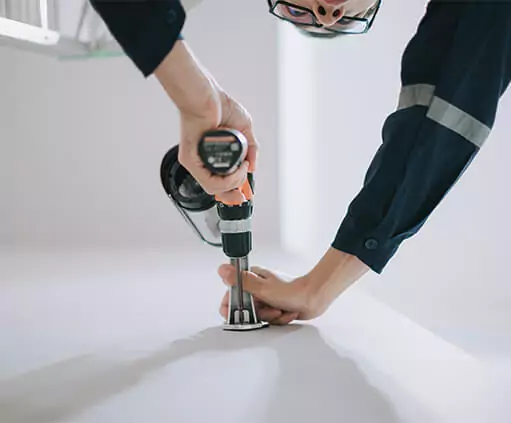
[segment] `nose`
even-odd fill
[[[313,11],[319,23],[325,27],[329,27],[333,25],[344,16],[344,10],[341,5],[345,2],[342,0],[319,0],[313,9]]]

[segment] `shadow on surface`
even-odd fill
[[[267,404],[261,403],[260,410],[266,415],[261,421],[265,423],[281,422],[308,423],[319,418],[323,423],[345,421],[352,423],[366,422],[391,423],[400,421],[387,398],[369,383],[351,358],[343,357],[328,345],[314,326],[291,325],[286,327],[277,327],[245,334],[225,332],[218,328],[209,328],[192,337],[175,341],[166,348],[140,359],[129,362],[108,362],[94,356],[82,356],[48,366],[0,384],[0,421],[7,423],[54,423],[68,420],[94,406],[137,385],[140,381],[175,361],[205,351],[231,351],[265,347],[276,353],[279,371]]]

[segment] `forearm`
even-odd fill
[[[493,126],[499,100],[511,78],[511,8],[510,4],[480,6],[471,4],[463,5],[430,5],[430,20],[423,25],[408,47],[403,59],[403,89],[398,110],[387,118],[383,131],[383,142],[368,171],[361,191],[353,201],[332,245],[313,270],[304,277],[312,315],[321,315],[335,299],[370,270],[380,272],[397,250],[401,242],[417,233],[429,216],[471,163]],[[488,29],[481,34],[472,34],[473,23],[483,21]],[[437,44],[438,49],[425,49],[427,43]],[[440,26],[445,32],[437,31]]]
[[[180,110],[181,112],[189,114],[200,115],[206,114],[211,110],[217,110],[215,104],[219,101],[216,97],[217,93],[214,80],[202,66],[182,39],[175,43],[174,47],[157,68],[154,73],[157,78],[169,96]]]
[[[304,278],[307,284],[308,296],[311,302],[310,306],[313,314],[320,315],[347,289],[368,272],[370,268],[355,256],[346,253],[330,247],[318,263]]]
[[[110,31],[134,63],[145,76],[155,75],[178,108],[183,112],[203,115],[210,110],[218,110],[214,106],[216,91],[213,87],[215,83],[193,54],[180,35],[186,17],[184,8],[178,0],[137,1],[119,0],[114,2],[106,0],[89,0],[107,25]]]
[[[367,173],[362,190],[352,202],[332,244],[334,248],[356,256],[380,274],[404,240],[415,235],[472,162],[489,134],[494,122],[500,97],[508,85],[511,75],[511,4],[498,2],[479,3],[475,2],[456,3],[431,2],[426,16],[403,56],[401,77],[403,85],[397,110],[387,118],[383,130],[383,143],[375,156]]]

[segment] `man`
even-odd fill
[[[305,320],[320,316],[340,294],[371,269],[380,274],[404,240],[415,234],[472,161],[489,134],[494,122],[499,101],[511,79],[511,3],[506,1],[466,0],[430,0],[426,12],[402,57],[402,89],[398,108],[387,117],[382,131],[383,141],[367,172],[363,187],[351,204],[330,248],[316,266],[307,274],[287,282],[268,270],[256,268],[246,274],[245,289],[254,295],[261,318],[273,324],[286,324],[296,319]],[[91,0],[94,5],[126,52],[145,75],[155,74],[181,113],[182,134],[180,160],[208,192],[229,199],[240,194],[232,190],[244,180],[247,170],[255,170],[257,145],[249,116],[245,109],[224,92],[193,55],[180,35],[186,18],[183,6],[178,0],[146,2]],[[376,19],[382,0],[267,0],[271,14],[294,25],[303,33],[316,37],[354,36],[368,32]],[[204,131],[219,126],[228,126],[241,130],[248,138],[250,145],[247,163],[236,173],[226,178],[210,176],[201,166],[196,151],[197,140]],[[227,285],[236,283],[232,266],[222,265],[218,272]],[[222,300],[221,313],[225,318],[227,312],[227,296]]]

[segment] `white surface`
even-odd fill
[[[38,253],[5,253],[0,256],[0,329],[3,337],[0,355],[0,421],[4,423],[95,422],[230,422],[241,421],[259,423],[324,421],[453,423],[508,422],[511,410],[505,400],[507,383],[475,358],[456,348],[355,288],[340,299],[327,315],[309,324],[244,333],[222,333],[216,309],[224,288],[213,272],[222,256],[215,251],[198,249],[192,262],[192,252],[136,251],[120,253],[95,252],[42,254]],[[298,267],[292,257],[283,257],[289,272]],[[256,254],[254,260],[271,261],[275,253],[265,257]]]
[[[0,45],[33,53],[43,54],[53,57],[88,57],[91,53],[118,54],[121,50],[109,32],[106,26],[90,4],[88,0],[0,0],[0,15],[9,19],[0,22]]]
[[[0,36],[4,36],[20,40],[19,39],[39,44],[54,45],[58,43],[60,35],[56,32],[45,28],[41,28],[13,20],[2,17],[0,17]]]
[[[0,168],[4,177],[0,180],[1,205],[0,236],[1,243],[24,245],[173,245],[178,237],[183,245],[196,240],[166,197],[159,180],[159,167],[164,154],[179,141],[178,116],[171,102],[154,79],[146,81],[127,58],[59,62],[45,57],[0,47]],[[230,0],[207,1],[191,12],[184,34],[196,54],[225,88],[251,111],[261,147],[261,161],[256,181],[258,206],[254,222],[259,239],[272,243],[278,240],[278,217],[277,168],[278,156],[277,133],[277,22],[268,17],[264,2],[246,2],[242,10],[233,7]],[[244,30],[240,33],[231,24],[243,16]],[[215,37],[203,36],[214,31]]]

